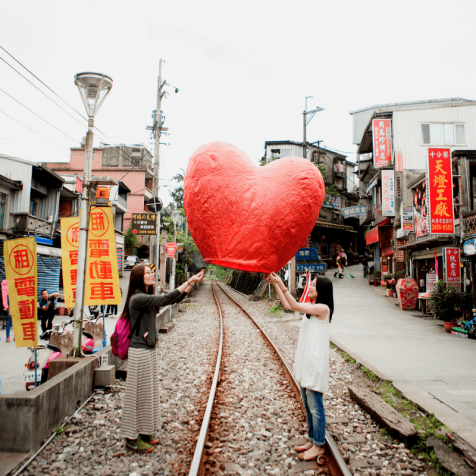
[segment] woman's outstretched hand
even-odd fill
[[[199,273],[197,274],[192,276],[188,281],[191,283],[197,283],[202,281],[204,276],[204,270],[203,270]]]
[[[281,279],[276,273],[272,272],[265,278],[266,281],[273,284],[278,284],[278,285],[283,282],[282,281]]]

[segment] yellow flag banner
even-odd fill
[[[117,259],[113,216],[111,207],[92,207],[90,214],[90,221],[88,237],[88,242],[85,293],[85,305],[118,304],[122,302]]]
[[[35,238],[30,237],[20,239],[8,240],[4,242],[4,256],[5,270],[9,294],[10,309],[15,336],[16,347],[25,347],[30,346],[36,348],[38,343],[38,331],[37,308],[38,304],[37,293],[37,252]]]
[[[73,307],[75,303],[76,297],[77,270],[78,264],[79,222],[80,224],[79,217],[73,217],[69,218],[61,218],[61,227],[62,233],[61,237],[62,259],[63,281],[65,305],[67,307]]]

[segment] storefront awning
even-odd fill
[[[437,245],[440,241],[442,244],[448,244],[452,243],[455,235],[444,235],[432,236],[430,235],[424,239],[411,243],[398,247],[397,250],[401,250],[420,249],[426,247]]]
[[[317,226],[329,228],[341,229],[349,231],[353,231],[353,227],[351,226],[345,225],[341,225],[327,222],[317,221],[315,226]]]

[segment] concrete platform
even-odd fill
[[[6,476],[31,454],[27,453],[16,453],[2,452],[0,455],[0,476]]]
[[[331,341],[382,378],[392,380],[395,387],[409,399],[430,413],[435,413],[436,417],[476,448],[476,372],[474,368],[476,360],[476,340],[463,339],[445,332],[441,321],[418,317],[419,311],[402,311],[397,305],[397,299],[384,297],[382,289],[371,287],[363,277],[362,265],[356,265],[348,268],[344,279],[333,279],[335,311],[330,330]],[[355,275],[355,280],[349,277],[349,272]]]

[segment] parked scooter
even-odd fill
[[[52,329],[45,332],[42,336],[49,334],[50,335],[48,344],[38,344],[37,353],[37,369],[41,369],[41,378],[38,382],[38,385],[47,382],[49,365],[51,361],[59,357],[67,355],[73,348],[73,334],[64,328],[73,322],[72,320],[60,324],[53,325]],[[32,353],[25,367],[30,371],[35,371],[35,347],[27,347]],[[35,381],[26,381],[26,390],[29,390],[35,386]]]
[[[90,354],[94,353],[103,348],[104,332],[103,324],[100,319],[98,317],[90,319],[83,319],[83,335],[86,339],[83,339],[82,347],[84,354]]]

